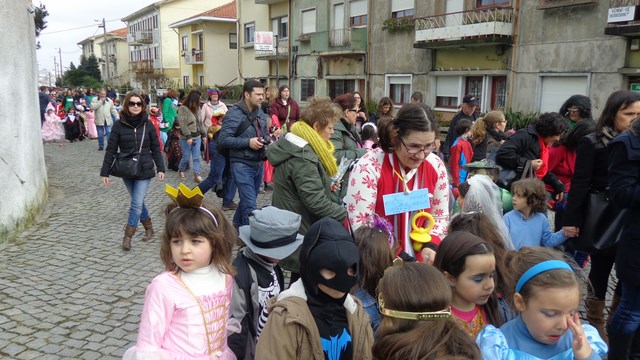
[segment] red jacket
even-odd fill
[[[281,125],[284,125],[286,121],[288,127],[296,121],[299,120],[300,112],[299,107],[296,101],[290,98],[287,102],[287,106],[285,106],[280,98],[278,98],[270,105],[270,115],[273,116],[273,115],[277,116]],[[287,115],[289,115],[287,120]]]
[[[575,171],[576,151],[570,151],[563,145],[559,146],[554,146],[549,148],[549,152],[548,171],[556,175],[561,182],[565,185],[565,192],[569,192],[572,178]],[[545,185],[547,190],[553,193],[554,189],[550,185]]]
[[[450,167],[452,179],[452,185],[459,186],[461,182],[466,181],[467,171],[461,168],[465,165],[470,162],[473,156],[473,149],[471,144],[468,140],[461,138],[457,138],[450,150]]]

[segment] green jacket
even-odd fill
[[[162,105],[162,109],[163,121],[169,123],[169,126],[160,130],[168,133],[173,127],[174,122],[177,114],[176,107],[173,103],[173,99],[169,97],[164,99]]]
[[[367,149],[362,147],[358,148],[358,144],[363,145],[360,137],[355,130],[355,126],[350,124],[345,119],[341,119],[334,124],[334,132],[331,137],[330,140],[334,145],[337,164],[340,165],[341,159],[344,158],[351,160],[356,160],[363,156],[367,151]],[[334,202],[341,204],[343,199],[347,192],[349,175],[351,170],[349,169],[344,175],[342,179],[341,186],[339,191],[331,194],[331,197]]]

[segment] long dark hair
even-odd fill
[[[613,127],[617,112],[628,107],[635,102],[640,101],[640,94],[626,90],[620,90],[612,93],[608,98],[600,117],[597,122],[595,132],[599,139],[602,136],[604,127],[608,126]]]
[[[554,145],[554,147],[563,145],[570,151],[575,151],[577,148],[579,140],[583,137],[595,131],[595,122],[590,119],[582,119],[565,135],[561,138],[559,142]]]
[[[128,104],[132,96],[133,97],[138,97],[143,104],[142,107],[141,115],[146,113],[147,105],[144,99],[144,98],[140,92],[133,90],[134,91],[130,91],[125,95],[125,99],[124,99],[122,108],[120,112],[120,117],[123,118],[127,118],[132,116],[133,115],[129,112],[129,108]]]
[[[201,107],[200,104],[200,99],[202,94],[197,90],[191,90],[188,94],[184,99],[182,103],[182,105],[187,107],[191,110],[194,115],[197,114]]]

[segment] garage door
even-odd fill
[[[539,111],[542,113],[547,112],[558,112],[563,103],[571,96],[578,94],[588,96],[588,78],[585,76],[542,76],[541,99]]]

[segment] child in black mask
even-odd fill
[[[316,222],[308,229],[301,247],[300,258],[301,279],[294,283],[270,303],[270,314],[257,346],[256,359],[321,359],[336,360],[371,359],[371,349],[373,338],[371,327],[361,303],[349,294],[350,289],[358,283],[359,254],[355,242],[343,225],[333,219],[327,217]]]

